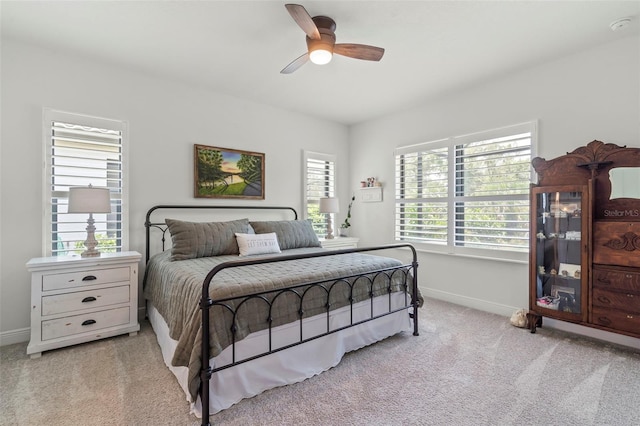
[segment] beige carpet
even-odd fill
[[[304,382],[272,390],[247,400],[211,417],[212,424],[229,425],[440,425],[640,425],[640,354],[631,350],[543,328],[536,334],[510,326],[507,318],[429,299],[421,312],[420,337],[402,334],[347,355],[337,367]],[[0,348],[0,425],[180,425],[199,424],[199,420],[188,414],[188,405],[181,390],[163,363],[152,329],[145,320],[137,337],[123,336],[44,353],[40,359],[31,360],[25,355],[26,343]]]

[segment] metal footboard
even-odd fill
[[[329,335],[394,313],[412,308],[413,326],[413,335],[418,336],[418,309],[419,305],[417,275],[417,252],[411,244],[394,244],[380,246],[282,256],[267,258],[226,262],[216,266],[207,275],[203,283],[200,307],[202,311],[202,363],[200,393],[202,408],[202,425],[209,425],[209,381],[215,372],[225,369]],[[370,271],[360,274],[326,280],[308,282],[284,288],[249,294],[238,297],[216,300],[211,299],[209,292],[210,285],[215,276],[224,269],[326,256],[338,256],[344,254],[377,251],[401,248],[409,248],[412,253],[412,263]],[[232,324],[232,362],[219,367],[213,368],[209,365],[210,351],[210,311],[212,307],[218,306],[230,313],[234,319],[233,324],[240,308],[250,300],[259,300],[269,306],[269,312],[279,297],[286,294],[294,294],[298,301],[298,318],[300,333],[298,341],[278,348],[272,348],[272,320],[271,315],[265,320],[269,323],[268,330],[269,348],[266,352],[236,361],[236,349],[235,328]],[[326,332],[305,338],[303,332],[303,321],[305,313],[303,308],[304,296],[314,289],[319,289],[325,293],[327,301],[324,305],[327,322]],[[349,285],[350,321],[348,325],[331,329],[330,324],[331,307],[330,300],[331,291],[338,285]],[[366,319],[354,320],[353,311],[354,303],[353,288],[364,283],[369,285],[369,299],[371,303],[370,315]],[[376,278],[382,275],[386,276],[389,307],[384,313],[374,314],[373,304],[374,296],[373,286]],[[391,302],[392,292],[392,282],[391,277],[395,274],[402,274],[403,278],[401,287],[404,292],[405,301],[404,306],[393,308]]]

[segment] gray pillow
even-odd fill
[[[171,235],[172,245],[171,260],[181,260],[222,255],[235,254],[239,254],[239,248],[236,240],[235,233],[247,233],[248,229],[248,219],[243,219],[225,222],[189,222],[172,219],[165,220]]]
[[[249,222],[254,229],[256,234],[268,233],[275,232],[278,238],[279,246],[281,250],[310,247],[320,247],[321,245],[313,229],[311,220],[293,220],[289,221],[275,221]]]

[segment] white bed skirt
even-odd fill
[[[401,311],[333,333],[293,347],[214,373],[210,381],[210,413],[214,414],[229,407],[245,398],[252,397],[272,388],[302,381],[337,365],[345,353],[358,349],[403,331],[412,331],[412,321],[408,314],[409,309]],[[187,382],[188,368],[171,366],[171,361],[177,342],[170,338],[167,323],[148,300],[147,313],[160,345],[165,364],[173,372],[191,405],[191,413],[201,418],[201,405],[200,396],[194,403],[189,396]],[[236,344],[236,361],[268,351],[268,329],[250,335]],[[299,341],[300,335],[300,321],[274,328],[272,332],[274,349]],[[327,314],[303,319],[303,338],[307,338],[326,332]],[[350,306],[331,311],[329,327],[333,330],[349,324]],[[371,301],[364,301],[354,305],[354,322],[370,317]],[[374,315],[389,311],[389,295],[374,298]],[[231,363],[231,347],[229,347],[209,362],[212,367]],[[402,293],[392,293],[392,307],[404,306],[406,296]]]

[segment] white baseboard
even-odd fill
[[[5,346],[18,343],[28,342],[30,338],[30,328],[24,328],[22,329],[12,330],[0,333],[0,346]]]
[[[423,296],[432,298],[483,311],[505,316],[510,317],[514,311],[527,307],[515,307],[496,303],[485,300],[474,298],[427,288],[419,288]]]
[[[640,350],[640,339],[632,337],[572,323],[544,317],[543,322],[543,327],[564,331],[599,340]],[[495,303],[483,300],[426,288],[419,289],[424,296],[429,297],[467,307],[504,316],[510,318],[513,312],[526,307],[514,307]]]

